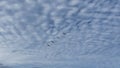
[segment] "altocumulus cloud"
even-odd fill
[[[120,2],[119,0],[85,0],[87,1],[81,0],[0,0],[0,68],[54,68],[120,68],[120,35]]]

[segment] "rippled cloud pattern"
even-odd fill
[[[0,68],[120,68],[120,0],[0,0]]]

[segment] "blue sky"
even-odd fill
[[[0,68],[120,68],[120,14],[120,0],[0,0]]]

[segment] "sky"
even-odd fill
[[[0,0],[0,68],[120,68],[120,14],[120,0]]]

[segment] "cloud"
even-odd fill
[[[51,68],[56,68],[60,67],[63,68],[66,66],[74,68],[74,66],[78,66],[82,68],[91,68],[97,68],[97,66],[103,68],[109,67],[115,68],[119,68],[119,64],[120,60],[118,57],[120,52],[119,47],[120,41],[119,43],[120,37],[119,17],[114,15],[118,12],[120,11],[115,8],[114,7],[115,11],[112,9],[110,9],[110,6],[115,6],[119,8],[117,5],[109,5],[109,2],[103,1],[105,0],[99,1],[97,3],[97,0],[94,2],[89,0],[89,2],[86,0],[87,1],[77,0],[25,0],[1,0],[0,3],[0,63],[6,66],[17,66],[19,67],[20,64],[20,68],[24,68],[24,65],[29,66],[28,68],[36,65],[48,66],[48,68],[51,64]],[[114,3],[111,0],[111,4]],[[108,5],[109,6],[104,6],[104,5]]]

